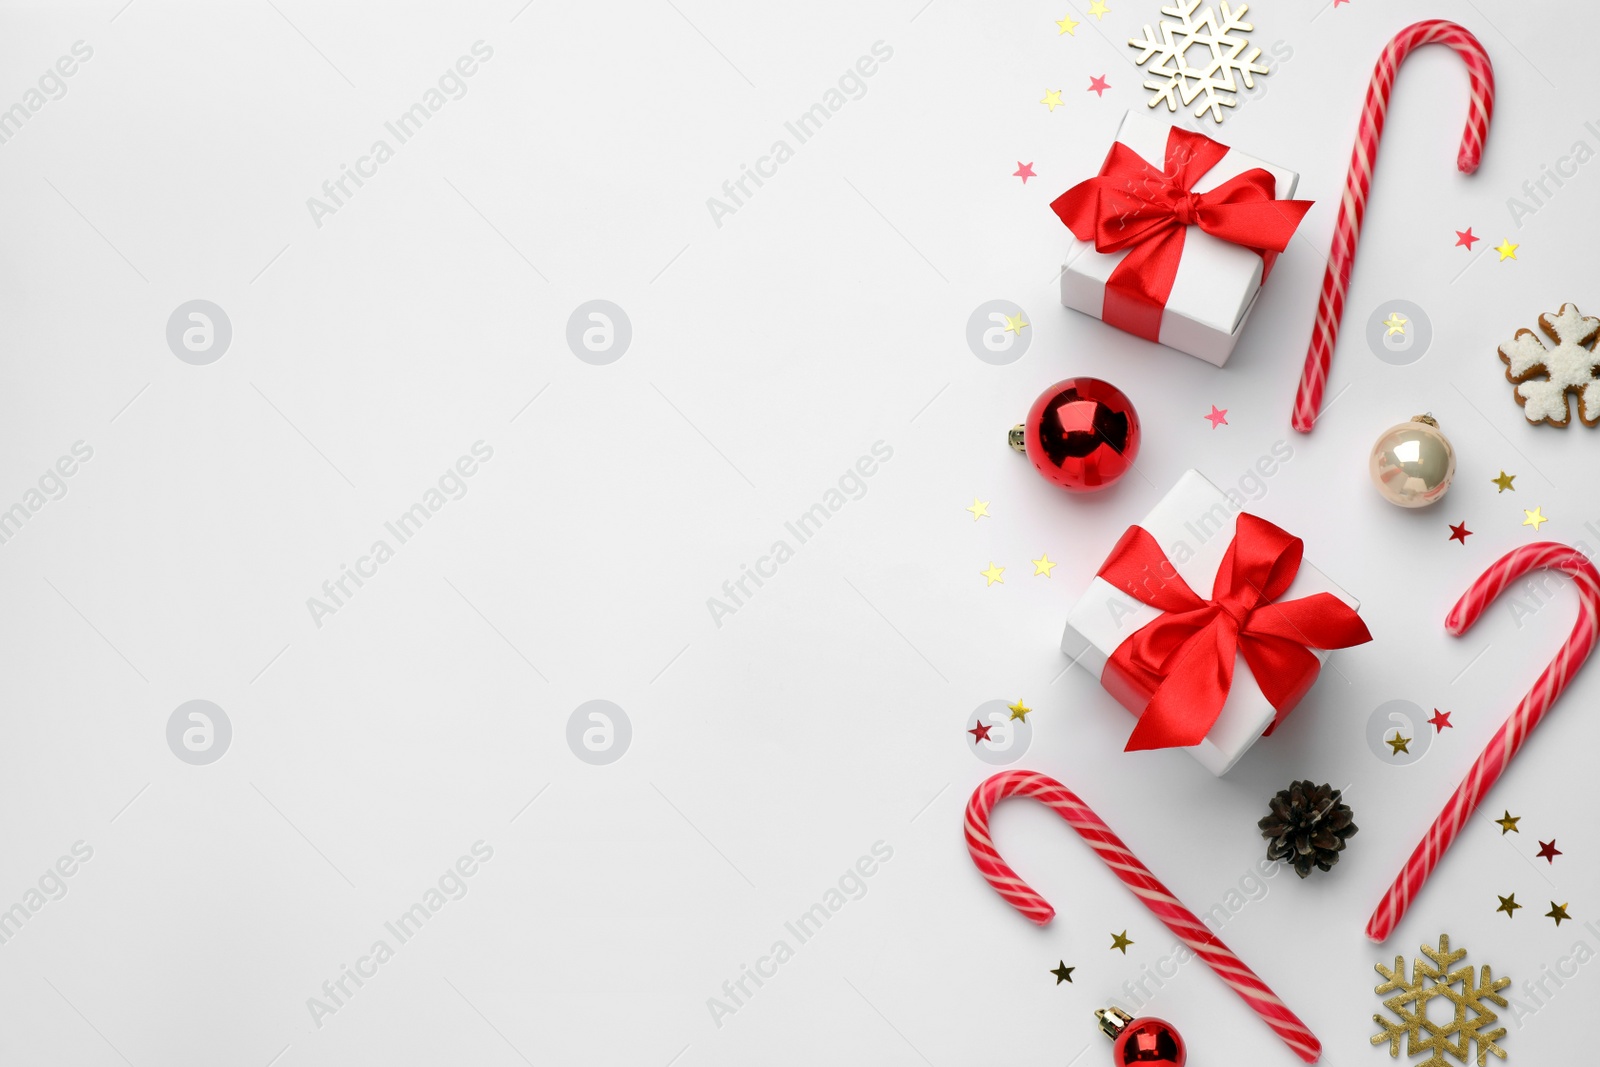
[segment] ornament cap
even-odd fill
[[[1118,1037],[1122,1031],[1134,1022],[1133,1018],[1115,1006],[1094,1011],[1094,1015],[1102,1032],[1109,1038],[1114,1039]]]
[[[1007,439],[1011,448],[1019,453],[1026,454],[1026,429],[1024,424],[1018,424],[1008,431]]]
[[[1438,428],[1438,421],[1429,413],[1425,413],[1414,416],[1410,421],[1417,423],[1422,423],[1434,428]]]

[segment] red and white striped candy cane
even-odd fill
[[[1393,38],[1381,55],[1369,85],[1319,301],[1317,317],[1295,403],[1292,424],[1297,431],[1309,434],[1318,416],[1343,313],[1345,299],[1396,72],[1409,53],[1419,46],[1436,43],[1450,46],[1465,60],[1471,83],[1471,102],[1457,163],[1460,172],[1472,174],[1479,165],[1494,104],[1494,76],[1489,57],[1475,35],[1451,21],[1429,20],[1410,25]]]
[[[1490,567],[1457,602],[1446,619],[1446,630],[1453,635],[1465,633],[1504,588],[1534,569],[1558,569],[1573,579],[1580,600],[1580,613],[1570,637],[1486,747],[1406,863],[1368,922],[1367,936],[1377,943],[1385,940],[1399,922],[1421,886],[1522,745],[1588,657],[1600,632],[1600,573],[1586,557],[1568,546],[1544,541],[1513,550]]]
[[[1243,962],[1165,888],[1096,814],[1060,782],[1037,772],[1015,770],[995,774],[979,786],[968,802],[965,819],[965,835],[970,854],[981,874],[1004,898],[1038,926],[1048,924],[1055,910],[1015,874],[996,852],[988,828],[992,807],[1009,797],[1020,796],[1040,801],[1052,809],[1085,839],[1119,878],[1133,890],[1159,919],[1240,995],[1304,1062],[1312,1063],[1320,1059],[1321,1045],[1317,1038]]]

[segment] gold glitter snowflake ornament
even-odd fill
[[[1249,5],[1243,4],[1235,11],[1223,0],[1220,19],[1209,5],[1198,18],[1195,13],[1203,0],[1176,0],[1173,5],[1160,8],[1160,13],[1178,21],[1163,20],[1158,27],[1143,26],[1144,39],[1130,39],[1129,45],[1141,52],[1136,64],[1148,65],[1147,73],[1162,80],[1145,81],[1144,87],[1153,91],[1149,108],[1164,102],[1172,113],[1202,97],[1196,118],[1210,112],[1217,123],[1223,121],[1223,108],[1234,108],[1239,80],[1253,90],[1255,74],[1268,75],[1270,68],[1257,64],[1262,50],[1252,47],[1242,33],[1253,31],[1253,26],[1243,20]]]
[[[1385,979],[1374,990],[1380,996],[1393,993],[1382,1005],[1394,1015],[1393,1021],[1375,1013],[1373,1019],[1383,1030],[1370,1038],[1374,1046],[1389,1042],[1391,1057],[1398,1058],[1403,1040],[1408,1059],[1427,1053],[1429,1058],[1412,1067],[1445,1067],[1447,1053],[1463,1065],[1475,1047],[1476,1065],[1484,1067],[1489,1053],[1505,1060],[1507,1054],[1496,1042],[1507,1034],[1506,1028],[1496,1026],[1498,1014],[1484,1004],[1485,1000],[1503,1008],[1509,1003],[1499,992],[1510,984],[1510,978],[1493,979],[1487,964],[1478,976],[1471,965],[1456,967],[1467,955],[1466,950],[1451,950],[1448,935],[1441,935],[1437,951],[1425,945],[1420,948],[1427,960],[1414,959],[1408,981],[1403,957],[1396,957],[1393,970],[1377,963],[1376,970]],[[1431,1013],[1446,1020],[1438,1023],[1430,1015],[1429,1002],[1443,997],[1444,1011]]]

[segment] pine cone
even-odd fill
[[[1330,871],[1346,846],[1347,839],[1359,831],[1352,819],[1352,809],[1341,802],[1342,793],[1328,784],[1317,785],[1307,780],[1293,782],[1289,789],[1280,791],[1270,801],[1270,814],[1257,822],[1263,837],[1269,840],[1267,855],[1269,860],[1279,860],[1292,864],[1301,879],[1307,877],[1313,866],[1324,871]]]

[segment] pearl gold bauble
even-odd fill
[[[1448,489],[1456,469],[1455,450],[1430,415],[1418,415],[1409,422],[1391,427],[1383,433],[1372,447],[1369,460],[1369,470],[1372,481],[1386,500],[1401,507],[1416,508],[1428,506],[1442,498]]]

